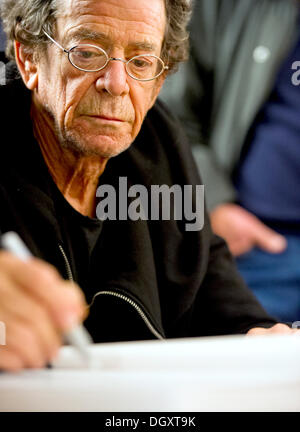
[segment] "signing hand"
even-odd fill
[[[83,321],[87,311],[84,297],[80,289],[74,284],[63,280],[54,267],[40,260],[33,258],[25,262],[17,258],[9,252],[0,251],[0,321],[5,322],[6,332],[6,345],[0,347],[0,369],[10,371],[16,371],[26,368],[39,368],[44,366],[55,357],[59,348],[62,344],[62,338],[63,332],[71,329],[74,325]]]

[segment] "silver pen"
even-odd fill
[[[88,350],[89,345],[93,342],[91,337],[88,332],[83,325],[79,325],[64,334],[64,338],[67,343],[75,347],[80,353],[86,362],[89,362],[89,358],[90,358]],[[19,258],[25,261],[29,259],[32,255],[18,234],[14,232],[8,232],[2,235],[1,240],[3,247],[8,251],[12,253]]]

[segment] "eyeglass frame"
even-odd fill
[[[105,50],[98,46],[90,44],[80,44],[76,45],[68,50],[66,49],[56,41],[43,29],[43,33],[58,47],[65,53],[68,55],[68,59],[72,66],[79,70],[86,72],[98,72],[102,70],[107,66],[110,61],[120,61],[125,63],[125,69],[128,75],[132,78],[138,81],[144,82],[151,81],[158,78],[160,76],[167,70],[169,70],[169,66],[165,64],[163,60],[159,57],[155,55],[151,54],[146,54],[138,55],[133,57],[127,61],[121,58],[109,57]],[[88,70],[81,68],[77,66],[71,61],[70,56],[71,51],[81,45],[89,46],[97,49],[101,51],[105,54],[107,60],[105,64],[101,68],[94,70]],[[161,62],[163,67],[161,72],[156,76],[152,78],[144,79],[137,78],[128,71],[127,66],[130,62],[136,58],[145,57],[153,57],[157,59]]]

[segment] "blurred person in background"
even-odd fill
[[[269,313],[286,322],[293,322],[300,319],[300,136],[300,71],[300,51],[299,0],[197,0],[191,25],[191,59],[178,73],[169,79],[161,95],[181,119],[189,136],[195,158],[206,187],[206,197],[214,231],[226,240],[232,253],[236,256],[239,270],[254,293]]]
[[[4,55],[5,47],[5,36],[3,32],[1,20],[0,21],[0,61],[4,62],[5,60],[5,53]]]
[[[5,36],[2,29],[2,24],[0,20],[0,52],[4,52],[5,50]]]

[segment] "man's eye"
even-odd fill
[[[134,67],[139,68],[148,68],[153,66],[153,62],[149,59],[143,58],[135,58],[137,59],[133,59],[132,62],[131,62]]]
[[[92,51],[76,51],[75,54],[82,59],[90,59],[99,55],[99,54]]]

